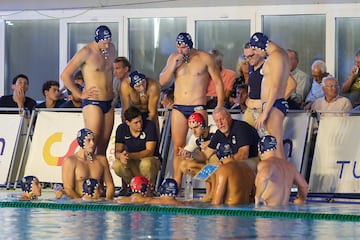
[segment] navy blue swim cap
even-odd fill
[[[160,194],[161,195],[173,196],[177,196],[178,192],[178,186],[177,182],[173,179],[172,178],[168,178],[164,180],[158,190],[158,191]]]
[[[179,33],[176,39],[176,43],[179,44],[185,44],[188,48],[189,46],[189,49],[193,48],[193,42],[191,37],[190,34],[182,32],[180,33]]]
[[[99,26],[95,31],[95,36],[94,38],[96,42],[102,41],[103,40],[107,40],[112,38],[112,34],[110,30],[107,26],[103,25]]]
[[[146,177],[142,176],[136,176],[132,178],[130,182],[130,187],[132,191],[132,192],[136,192],[139,193],[144,194],[148,191],[149,185],[150,184],[148,179]]]
[[[258,146],[260,153],[263,154],[264,152],[271,151],[275,151],[277,143],[276,138],[270,135],[267,135],[263,137],[259,140]]]
[[[267,45],[269,42],[269,40],[267,36],[260,32],[256,32],[258,33],[254,33],[251,37],[249,43],[252,48],[257,48],[263,50],[261,51],[266,51]]]
[[[80,129],[77,134],[77,139],[78,145],[82,148],[84,148],[84,142],[86,137],[90,135],[93,135],[93,133],[90,129],[84,128],[82,129]]]
[[[135,70],[136,71],[131,72],[129,76],[130,78],[130,86],[133,88],[141,82],[141,81],[146,80],[146,76],[143,74]]]
[[[95,191],[98,186],[99,183],[97,179],[92,178],[88,178],[84,180],[82,187],[83,194],[89,195],[89,196],[93,197]]]
[[[218,143],[216,147],[216,154],[219,160],[220,160],[224,158],[228,157],[232,155],[232,150],[230,144],[226,143]]]
[[[32,191],[32,185],[33,181],[37,179],[35,176],[27,176],[22,178],[20,184],[23,192],[31,193]]]

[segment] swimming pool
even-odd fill
[[[312,203],[300,206],[291,205],[287,207],[277,208],[269,208],[265,207],[254,209],[254,205],[246,205],[235,208],[220,207],[214,208],[210,205],[199,203],[184,207],[149,206],[143,205],[117,205],[105,203],[75,203],[58,201],[42,200],[35,202],[19,202],[6,200],[0,200],[0,218],[2,222],[0,226],[0,239],[39,239],[43,238],[70,239],[339,239],[352,239],[360,234],[360,212],[358,204]]]

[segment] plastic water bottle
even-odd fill
[[[192,200],[193,198],[193,189],[192,180],[192,176],[190,172],[190,170],[189,168],[185,174],[185,180],[184,195],[184,199],[187,200]]]
[[[264,127],[259,128],[257,130],[260,138],[261,137],[268,135],[268,133]],[[260,113],[256,111],[258,110],[254,108],[253,110],[252,108],[252,113],[254,120],[255,121],[256,121],[260,114]]]

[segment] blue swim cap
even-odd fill
[[[172,178],[168,178],[164,180],[158,190],[158,191],[160,194],[161,195],[173,196],[177,196],[178,192],[178,186],[177,182],[173,179]]]
[[[258,146],[260,153],[263,154],[264,152],[271,151],[275,151],[277,143],[276,138],[270,135],[267,135],[263,137],[259,140]]]
[[[77,139],[78,145],[82,148],[84,148],[84,142],[86,137],[90,135],[93,135],[93,133],[90,129],[84,128],[82,129],[80,129],[77,134]]]
[[[33,181],[37,179],[35,176],[27,176],[22,178],[20,184],[23,192],[31,193],[32,191],[32,185]]]
[[[107,40],[112,38],[112,34],[110,30],[107,26],[103,25],[99,26],[95,31],[95,36],[94,38],[96,42],[102,41],[103,40]]]
[[[99,183],[97,179],[92,178],[88,178],[83,181],[82,189],[83,193],[84,194],[88,195],[92,197],[93,197],[95,191],[98,186]]]
[[[249,43],[252,48],[257,48],[263,50],[261,51],[266,51],[267,45],[269,42],[269,40],[267,36],[260,32],[256,32],[258,33],[254,33],[251,37]]]
[[[150,184],[148,179],[146,177],[142,176],[136,176],[132,178],[130,182],[130,187],[132,191],[132,192],[136,192],[139,193],[144,194],[148,191],[149,185]]]
[[[230,144],[226,143],[218,143],[216,147],[216,154],[219,160],[220,160],[227,157],[231,156],[233,152],[232,151]]]
[[[136,71],[131,72],[129,76],[130,78],[130,86],[133,88],[141,82],[141,81],[146,80],[146,76],[143,74],[135,70]]]
[[[191,37],[190,34],[182,32],[183,33],[179,33],[176,39],[176,43],[179,44],[185,44],[188,48],[189,46],[189,49],[193,48],[193,42]]]

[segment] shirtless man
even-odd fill
[[[94,134],[91,130],[84,128],[77,133],[77,140],[80,147],[80,150],[75,153],[64,160],[62,167],[62,179],[66,196],[72,199],[75,198],[81,198],[83,194],[83,181],[88,178],[93,178],[98,180],[100,184],[100,188],[103,192],[103,184],[106,184],[106,199],[112,199],[114,195],[114,185],[112,175],[111,175],[108,161],[104,155],[95,154]]]
[[[189,115],[196,111],[200,112],[207,120],[207,112],[205,108],[207,101],[206,92],[208,84],[210,78],[214,81],[218,98],[217,107],[223,106],[224,102],[224,88],[219,69],[216,65],[214,58],[208,53],[193,48],[193,42],[189,33],[179,33],[176,39],[177,52],[172,53],[169,57],[166,65],[160,75],[160,84],[165,85],[171,82],[172,78],[175,77],[174,103],[171,118],[171,125],[176,127],[171,127],[171,134],[174,147],[174,158],[173,162],[174,178],[181,189],[181,184],[182,174],[179,166],[181,158],[177,153],[180,147],[184,147],[186,143],[186,137],[188,132],[187,119]]]
[[[134,106],[138,108],[142,113],[144,119],[150,120],[154,122],[157,128],[158,134],[158,138],[160,135],[158,115],[158,105],[160,97],[160,84],[155,80],[147,77],[143,74],[137,71],[134,71],[129,74],[130,81],[123,81],[120,87],[120,96],[122,103],[122,117],[125,122],[124,113],[130,106]]]
[[[216,151],[216,155],[220,161],[220,165],[216,173],[216,179],[214,196],[212,200],[212,204],[216,205],[221,204],[236,205],[234,204],[246,204],[253,200],[253,194],[255,191],[254,183],[255,181],[255,174],[250,168],[244,161],[236,161],[232,156],[232,151],[230,145],[227,143],[218,143]]]
[[[142,176],[135,176],[131,179],[130,183],[131,195],[126,197],[120,197],[114,200],[118,203],[143,203],[148,201],[152,198],[149,197],[150,183],[148,179],[146,177]]]
[[[148,201],[145,203],[150,204],[155,204],[170,205],[174,205],[178,206],[179,205],[183,205],[183,202],[180,201],[176,199],[176,195],[177,196],[179,191],[178,186],[175,180],[170,178],[168,178],[163,181],[158,190],[158,192],[160,195],[160,197],[152,198]]]
[[[23,201],[36,200],[41,194],[42,193],[41,188],[42,188],[38,178],[34,176],[25,176],[27,177],[23,177],[20,182],[21,188],[23,193],[19,200]]]
[[[113,99],[113,64],[115,56],[115,48],[111,40],[112,35],[110,29],[106,26],[99,26],[95,32],[95,40],[89,43],[78,52],[71,60],[65,68],[61,75],[61,78],[67,88],[71,91],[75,98],[81,98],[83,101],[83,115],[85,127],[92,130],[95,135],[95,145],[98,154],[105,155],[114,123],[114,109],[111,104]],[[72,78],[73,73],[79,69],[81,67],[85,83],[82,93],[76,86]]]
[[[254,33],[249,42],[251,47],[254,48],[256,54],[265,56],[267,53],[267,58],[263,67],[263,79],[261,85],[261,93],[262,111],[255,122],[255,127],[258,129],[265,128],[268,133],[274,136],[279,144],[276,152],[278,157],[285,159],[285,156],[283,144],[283,134],[284,136],[283,122],[288,110],[288,105],[285,99],[291,95],[286,96],[286,89],[287,81],[290,75],[290,65],[288,56],[286,51],[274,43],[269,40],[267,36],[262,33]]]
[[[259,148],[261,159],[262,160],[258,165],[258,170],[255,182],[256,187],[255,204],[257,206],[261,204],[272,206],[286,205],[289,203],[289,199],[293,182],[298,186],[298,197],[294,200],[294,204],[301,204],[305,202],[308,191],[308,184],[304,178],[297,170],[294,165],[283,158],[278,158],[275,151],[276,149],[276,139],[272,136],[268,135],[261,138],[259,142]]]

